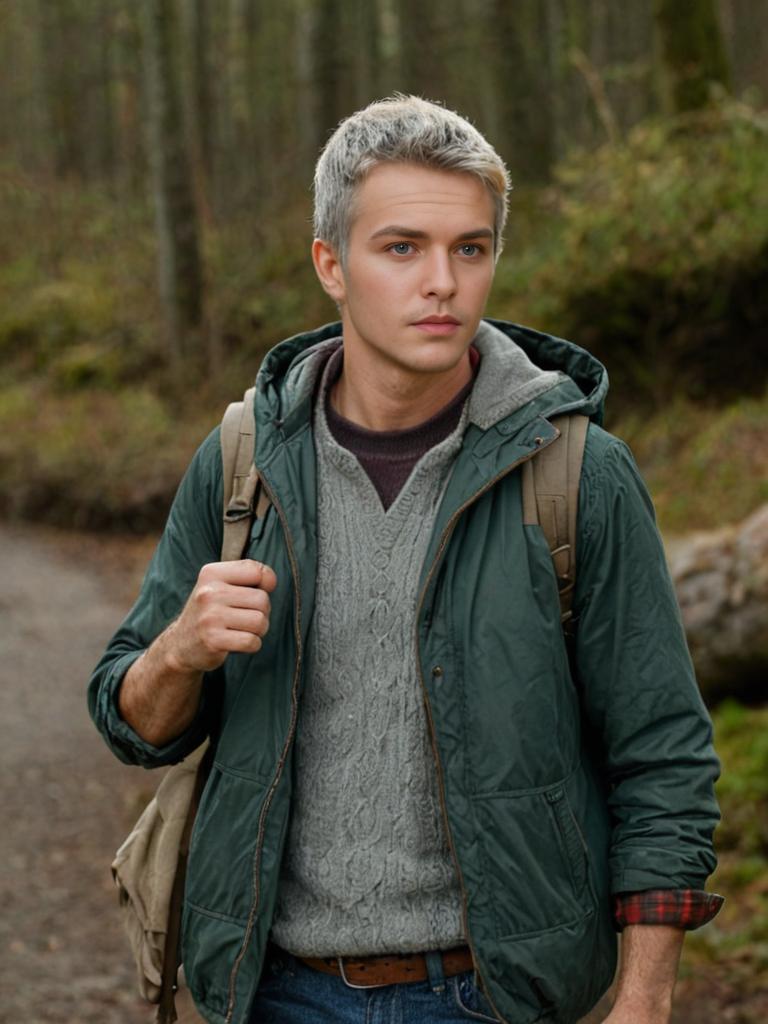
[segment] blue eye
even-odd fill
[[[392,251],[398,255],[408,255],[411,249],[411,244],[406,242],[398,242],[389,247]]]
[[[462,255],[469,256],[473,256],[477,255],[482,251],[480,246],[476,244],[472,243],[468,243],[460,246],[460,251]]]

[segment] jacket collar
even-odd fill
[[[474,340],[483,358],[470,399],[467,442],[475,459],[483,461],[490,452],[518,435],[521,444],[529,434],[542,437],[543,422],[565,412],[581,412],[600,423],[608,382],[605,368],[583,349],[568,341],[505,321],[484,318]],[[326,356],[341,343],[341,323],[335,322],[283,341],[267,353],[257,377],[257,464],[281,442],[287,442],[311,425],[312,397]]]

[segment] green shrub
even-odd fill
[[[681,394],[700,399],[729,399],[742,392],[759,393],[765,385],[764,330],[768,304],[768,117],[745,105],[732,103],[692,117],[647,121],[635,128],[625,142],[573,157],[560,168],[555,186],[539,196],[525,220],[525,238],[534,242],[521,248],[510,244],[500,266],[496,297],[513,317],[574,339],[606,362],[612,384],[614,409],[639,404],[662,404]]]

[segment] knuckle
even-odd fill
[[[199,604],[205,606],[209,605],[215,601],[220,591],[220,586],[214,581],[206,582],[198,585],[195,592],[196,599]]]
[[[261,649],[262,643],[261,637],[255,633],[249,633],[248,636],[242,638],[241,643],[241,649],[243,653],[256,653]]]
[[[198,581],[201,583],[205,583],[215,578],[215,571],[216,563],[209,563],[204,565],[203,565],[198,574]]]
[[[211,608],[206,608],[201,611],[198,621],[200,631],[205,635],[209,634],[212,629],[214,629],[216,624],[212,612]]]

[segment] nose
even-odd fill
[[[425,297],[433,297],[444,300],[455,294],[456,288],[456,278],[449,253],[436,250],[432,250],[424,264],[424,274],[422,284],[422,292]]]

